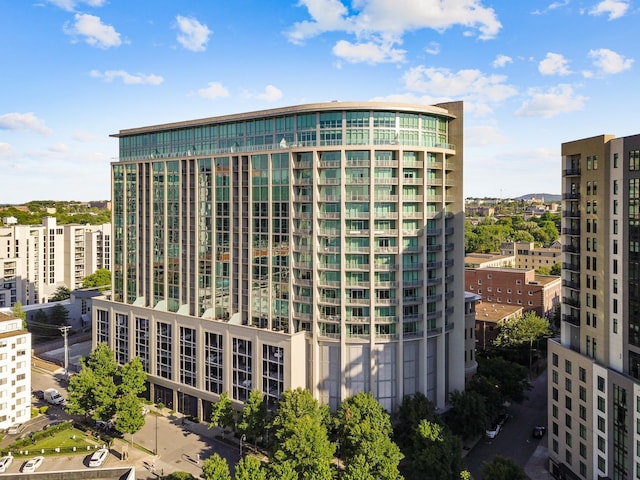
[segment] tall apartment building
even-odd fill
[[[41,225],[11,225],[0,227],[0,307],[10,307],[18,301],[25,305],[46,303],[60,286],[65,286],[72,290],[80,287],[83,279],[101,268],[111,269],[110,247],[111,237],[111,225],[81,225],[77,224],[57,225],[56,217],[45,217]]]
[[[0,430],[4,430],[17,423],[23,423],[31,418],[31,334],[22,328],[22,320],[11,315],[0,312]]]
[[[113,298],[94,301],[94,343],[107,342],[121,363],[140,356],[150,382],[149,396],[182,412],[207,418],[213,403],[224,390],[237,402],[243,402],[253,388],[263,391],[271,405],[286,388],[304,387],[332,408],[356,392],[369,391],[392,412],[406,395],[421,391],[442,408],[450,391],[464,388],[464,352],[465,298],[463,272],[464,232],[462,181],[463,112],[461,102],[433,106],[378,103],[332,102],[289,107],[119,131],[119,161],[112,164],[113,238]]]
[[[561,338],[549,343],[549,451],[551,472],[560,478],[597,479],[631,479],[640,477],[640,256],[640,135],[619,138],[609,135],[603,135],[562,144],[563,211],[562,215],[563,259],[562,283],[563,287]]]

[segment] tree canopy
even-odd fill
[[[91,416],[95,420],[109,421],[116,417],[116,427],[119,431],[133,435],[144,425],[144,417],[142,413],[142,402],[138,395],[146,389],[145,383],[146,377],[139,358],[135,357],[126,364],[119,366],[115,360],[114,353],[106,343],[100,343],[88,356],[80,359],[81,369],[79,373],[71,377],[68,388],[68,399],[66,408],[69,413]]]
[[[392,440],[393,430],[389,415],[371,393],[361,392],[345,400],[336,414],[336,437],[340,442],[340,455],[349,467],[351,461],[357,461],[356,457],[365,456],[367,472],[373,477],[379,479],[396,480],[401,478],[398,469],[398,465],[403,456],[398,447]]]
[[[227,461],[217,453],[215,453],[203,462],[202,471],[202,477],[206,480],[231,480],[231,477]]]
[[[278,405],[278,410],[272,424],[275,431],[270,464],[272,469],[275,473],[291,469],[297,473],[298,477],[319,480],[330,480],[333,476],[331,465],[336,446],[329,441],[327,427],[329,415],[327,406],[322,406],[314,399],[309,391],[299,388],[295,390],[286,390],[282,395]]]
[[[487,426],[491,420],[487,414],[486,401],[484,397],[476,391],[470,390],[466,390],[461,392],[456,390],[450,394],[450,402],[452,406],[447,415],[447,422],[453,433],[464,439],[468,439],[483,434]]]
[[[98,288],[101,290],[107,290],[111,288],[111,274],[110,270],[106,269],[98,269],[92,274],[84,278],[82,283],[84,288]]]
[[[527,476],[521,467],[513,460],[503,456],[497,455],[489,462],[484,462],[482,466],[482,480],[527,480]]]

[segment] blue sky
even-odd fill
[[[122,129],[313,102],[382,100],[429,104],[452,100],[465,100],[465,196],[516,196],[532,192],[560,193],[560,143],[606,133],[622,136],[639,133],[640,85],[637,60],[639,5],[632,0],[525,0],[214,0],[150,0],[0,0],[0,56],[3,65],[0,77],[0,203],[19,203],[31,200],[97,200],[110,198],[110,164],[118,155],[117,140],[108,136]]]

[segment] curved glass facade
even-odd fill
[[[206,335],[221,334],[219,358],[226,358],[228,381],[181,374],[179,365],[198,364],[182,357],[174,366],[176,386],[189,377],[195,396],[206,398],[206,384],[228,391],[241,402],[252,388],[260,388],[275,400],[284,388],[304,386],[335,409],[343,399],[362,390],[372,391],[387,410],[396,409],[404,395],[422,391],[438,405],[444,405],[448,391],[464,386],[464,334],[462,157],[455,145],[462,146],[462,103],[435,107],[340,103],[334,102],[123,131],[119,132],[120,161],[113,163],[114,240],[113,303],[148,309],[148,316],[175,313],[175,331],[181,331],[180,315],[193,318]],[[226,325],[239,325],[248,337],[234,337],[224,355]],[[284,354],[271,344],[261,346],[260,330],[279,336]],[[268,370],[259,385],[255,381],[261,368]],[[204,357],[196,343],[189,351]],[[302,347],[293,345],[293,338],[303,338]]]

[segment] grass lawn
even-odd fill
[[[88,436],[81,430],[73,428],[69,428],[55,433],[53,436],[46,436],[36,441],[36,443],[27,447],[31,450],[63,448],[70,448],[75,446],[79,449],[86,449],[87,446],[93,446],[99,443],[92,438]]]

